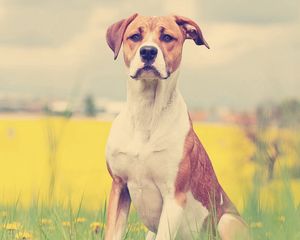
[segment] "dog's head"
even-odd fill
[[[127,18],[115,23],[108,28],[107,33],[107,43],[114,53],[114,57],[116,60],[123,42],[123,46],[124,60],[126,65],[129,69],[129,74],[132,79],[167,79],[179,66],[181,61],[183,42],[184,44],[185,39],[193,39],[197,45],[205,45],[208,49],[209,47],[205,40],[199,27],[194,21],[188,18],[176,15],[172,16],[156,17],[146,17],[135,14]]]

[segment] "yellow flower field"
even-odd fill
[[[72,203],[78,205],[83,197],[83,207],[90,210],[99,209],[108,195],[111,181],[107,171],[104,157],[105,145],[111,123],[89,119],[39,118],[2,118],[0,124],[0,204],[13,204],[19,199],[21,205],[27,206],[34,200],[48,201],[50,192],[52,198],[64,204]],[[217,124],[202,124],[195,124],[195,129],[211,158],[219,180],[234,202],[241,209],[252,184],[252,178],[256,165],[249,160],[254,148],[244,135],[243,131],[236,126]],[[300,203],[300,183],[293,181],[292,186],[294,190],[296,201]],[[270,187],[266,186],[265,200],[267,201],[277,187],[275,182]],[[55,186],[52,193],[51,186]]]

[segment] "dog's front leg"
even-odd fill
[[[182,201],[174,196],[168,196],[164,198],[162,211],[159,224],[157,233],[156,240],[174,240],[175,238],[181,222],[184,209],[186,203]]]
[[[116,177],[113,180],[112,187],[109,199],[108,207],[107,220],[107,225],[106,229],[105,240],[121,240],[123,233],[125,229],[129,212],[131,200],[127,186],[127,184],[123,182],[120,178]]]

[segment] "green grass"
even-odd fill
[[[0,212],[0,221],[1,225],[0,234],[0,239],[18,239],[19,234],[21,239],[70,239],[80,239],[84,240],[103,239],[104,237],[105,222],[106,216],[106,208],[104,205],[99,211],[93,212],[84,210],[79,207],[77,209],[67,208],[62,208],[60,204],[53,205],[52,207],[46,207],[33,202],[31,207],[27,209],[21,209],[16,205],[8,207],[2,206]],[[136,214],[132,213],[129,218],[128,227],[126,235],[126,239],[141,239],[145,237],[145,227],[139,222]],[[31,236],[22,238],[23,233],[29,233]]]
[[[19,233],[22,239],[29,239],[54,240],[58,239],[69,240],[86,240],[103,239],[105,230],[106,208],[105,204],[97,211],[88,211],[82,208],[81,203],[75,208],[69,207],[63,208],[61,204],[57,203],[50,206],[44,206],[36,201],[32,203],[30,208],[24,209],[18,206],[18,201],[12,206],[4,206],[0,207],[0,221],[1,225],[0,232],[0,240],[17,239]],[[295,206],[292,195],[288,185],[288,180],[285,180],[286,185],[278,195],[276,201],[281,205],[275,208],[269,207],[262,207],[259,200],[260,184],[256,183],[256,187],[248,197],[245,202],[245,207],[242,214],[248,223],[252,237],[257,240],[273,239],[276,240],[296,240],[300,239],[300,206]],[[136,213],[133,210],[130,215],[127,229],[124,239],[145,239],[146,229],[140,221]],[[212,233],[209,232],[198,237],[194,240],[212,239]],[[31,236],[26,237],[22,238],[22,232],[28,232]]]
[[[244,210],[243,211],[243,215],[248,223],[253,239],[258,240],[268,239],[281,240],[287,239],[292,240],[300,239],[300,206],[296,206],[293,200],[292,191],[291,193],[289,185],[285,182],[286,184],[282,190],[278,192],[275,201],[276,202],[275,206],[270,205],[269,207],[265,206],[263,207],[259,201],[260,197],[260,184],[255,184],[256,188],[252,192],[246,201]]]

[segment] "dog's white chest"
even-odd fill
[[[150,137],[145,133],[134,132],[130,134],[123,134],[116,139],[114,139],[113,134],[108,145],[107,154],[108,163],[112,172],[126,181],[133,204],[139,214],[140,217],[147,227],[155,231],[158,224],[162,208],[162,196],[160,190],[157,185],[168,180],[163,173],[168,167],[168,160],[171,156],[167,143],[163,146],[158,143],[160,139],[154,139]]]
[[[158,225],[163,203],[162,199],[164,195],[172,192],[177,174],[179,164],[182,158],[185,137],[189,129],[189,122],[187,112],[183,112],[186,113],[178,119],[178,125],[175,129],[170,123],[164,122],[159,122],[155,131],[139,130],[133,128],[128,116],[120,114],[115,121],[111,130],[107,145],[106,157],[109,166],[113,174],[124,179],[127,183],[131,198],[134,206],[138,212],[140,217],[148,228],[155,231]]]
[[[151,178],[159,181],[165,176],[166,170],[176,176],[179,162],[182,158],[185,138],[189,129],[189,121],[187,112],[184,103],[181,107],[180,103],[177,112],[182,112],[179,116],[174,116],[172,111],[168,112],[165,116],[161,116],[157,122],[153,126],[145,121],[145,126],[136,126],[137,124],[133,122],[128,112],[124,111],[116,118],[111,129],[107,145],[106,154],[106,158],[110,168],[114,174],[129,181]],[[176,118],[176,126],[173,125],[174,121],[172,118]]]
[[[109,165],[114,173],[115,174],[120,177],[127,181],[128,180],[140,179],[141,177],[145,178],[150,175],[153,170],[156,169],[158,160],[164,158],[168,155],[167,151],[166,146],[159,146],[159,143],[155,143],[150,137],[138,132],[132,133],[127,133],[123,129],[123,133],[116,138],[112,135],[108,144],[107,149],[107,158]]]

